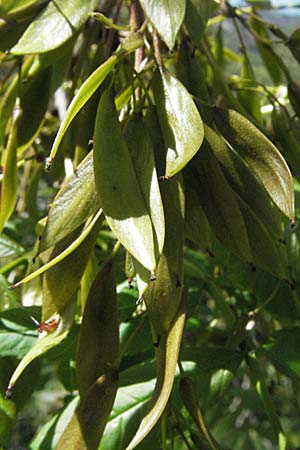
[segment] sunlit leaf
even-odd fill
[[[34,20],[27,29],[17,44],[11,50],[12,54],[19,55],[46,52],[60,46],[74,35],[81,27],[88,18],[88,14],[93,8],[95,4],[95,0],[90,0],[82,4],[81,0],[76,0],[71,3],[66,3],[61,0],[49,3],[46,7]]]
[[[146,437],[155,425],[161,416],[167,404],[172,389],[181,342],[185,319],[185,300],[183,299],[177,314],[171,327],[167,334],[162,337],[157,348],[156,358],[157,360],[157,380],[154,392],[150,404],[150,409],[144,417],[136,433],[126,450],[132,450]]]
[[[102,96],[98,108],[95,126],[94,145],[94,166],[95,182],[101,205],[107,221],[112,230],[127,250],[144,266],[152,272],[156,266],[156,260],[151,219],[136,176],[133,164],[116,111],[112,92],[107,89]]]
[[[176,2],[172,2],[171,0],[141,0],[141,4],[146,14],[152,22],[167,45],[171,50],[174,46],[175,40],[180,27],[183,21],[185,13],[185,0],[176,0]]]
[[[214,119],[220,131],[227,140],[260,180],[276,205],[291,219],[294,217],[294,191],[292,178],[288,167],[285,161],[279,152],[269,139],[246,118],[234,110],[227,110],[219,108],[214,108],[213,113]]]
[[[174,175],[182,169],[191,159],[199,149],[202,142],[204,134],[202,120],[196,107],[190,95],[184,86],[174,77],[166,71],[161,69],[157,71],[154,77],[154,94],[166,150],[166,169],[165,176],[170,177]]]

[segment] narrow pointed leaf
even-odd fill
[[[96,69],[82,85],[76,94],[73,98],[71,103],[61,124],[52,147],[50,155],[50,160],[54,158],[61,142],[63,137],[74,118],[95,92],[110,72],[111,72],[120,58],[116,55],[112,55],[109,59]]]
[[[22,115],[19,126],[18,133],[18,154],[29,147],[39,132],[43,122],[47,109],[50,96],[50,92],[52,72],[52,67],[50,66],[38,73],[28,82],[29,86],[27,86],[25,91],[21,98]]]
[[[93,167],[93,152],[90,152],[77,168],[74,174],[65,181],[52,203],[49,211],[46,226],[43,232],[39,246],[39,252],[43,252],[48,248],[54,245],[76,229],[86,221],[89,217],[97,212],[100,208],[100,204],[95,185]]]
[[[231,187],[236,192],[261,220],[269,232],[273,234],[278,239],[282,239],[281,215],[275,210],[271,203],[269,195],[250,168],[244,162],[237,152],[227,145],[222,138],[222,137],[205,124],[205,137],[214,153],[221,165],[227,180]]]
[[[165,177],[171,177],[181,170],[192,158],[199,149],[202,143],[204,134],[202,120],[198,111],[189,93],[179,80],[166,71],[159,70],[154,74],[153,85],[154,95],[166,150],[166,168]]]
[[[242,259],[250,262],[252,258],[251,251],[246,228],[243,217],[240,210],[233,193],[219,165],[206,141],[205,146],[194,160],[194,166],[197,174],[197,178],[199,186],[198,191],[200,202],[212,230],[216,237],[231,251],[237,255]]]
[[[71,2],[65,2],[62,0],[57,0],[54,2],[50,2],[32,22],[16,45],[11,50],[12,54],[19,55],[37,53],[41,53],[49,51],[60,46],[78,32],[81,27],[88,18],[88,14],[93,8],[95,4],[95,0],[90,0],[83,3],[79,0],[74,0]]]
[[[143,45],[143,40],[139,33],[133,33],[128,36],[114,54],[101,65],[87,78],[73,98],[71,103],[61,124],[52,147],[50,155],[50,162],[54,158],[63,137],[74,118],[81,109],[88,101],[115,66],[122,57],[124,55],[132,52]]]
[[[176,2],[169,0],[141,0],[141,4],[146,14],[153,24],[158,31],[160,35],[170,49],[174,47],[175,40],[180,27],[183,21],[185,13],[185,0],[176,0]]]
[[[11,215],[14,209],[17,196],[17,139],[18,127],[21,116],[21,109],[18,100],[17,100],[12,118],[11,130],[8,139],[7,146],[5,150],[5,155],[3,171],[3,177],[1,189],[0,219],[0,230],[1,232],[5,223]]]
[[[268,231],[252,209],[237,195],[236,196],[237,201],[245,222],[252,253],[252,261],[255,266],[256,265],[264,270],[269,272],[280,278],[286,279],[288,278],[287,269],[284,265],[284,260],[281,255],[278,248],[270,235]]]
[[[102,212],[101,208],[98,213],[94,217],[82,232],[69,246],[56,256],[48,262],[42,266],[34,272],[27,276],[23,279],[10,287],[15,288],[32,280],[57,264],[72,253],[75,250],[79,247],[89,234],[95,225],[99,218]]]
[[[56,311],[60,312],[69,301],[71,296],[79,289],[80,281],[92,252],[97,237],[102,224],[102,217],[99,218],[100,211],[87,227],[81,233],[77,230],[56,245],[53,250],[50,257],[50,264],[53,260],[57,262],[43,275],[43,300],[42,315],[44,321]],[[72,254],[70,251],[72,248]]]
[[[176,371],[176,367],[180,348],[181,342],[185,319],[185,300],[184,296],[178,310],[178,311],[171,327],[167,334],[162,337],[158,347],[156,356],[157,360],[157,380],[154,392],[150,404],[150,409],[143,419],[133,439],[126,449],[127,450],[133,450],[149,433],[153,428],[161,416],[166,406],[170,396]]]
[[[185,224],[185,231],[187,238],[198,245],[203,250],[210,250],[212,245],[212,232],[205,214],[201,205],[197,190],[199,186],[192,170],[184,170],[184,182],[186,203]]]
[[[185,23],[189,34],[194,44],[198,47],[200,46],[202,37],[204,33],[209,17],[210,13],[210,0],[187,0],[186,4],[186,8]]]
[[[274,202],[285,215],[292,219],[294,216],[294,193],[292,177],[288,167],[284,159],[280,153],[267,137],[261,132],[246,118],[234,110],[227,110],[219,108],[214,108],[213,113],[214,119],[220,131],[230,144],[253,171],[260,180]]]
[[[156,260],[152,224],[150,216],[136,176],[132,161],[117,114],[113,96],[111,91],[107,90],[103,94],[99,103],[95,125],[94,142],[94,170],[96,187],[105,216],[110,227],[125,248],[148,270],[153,271],[156,266]]]

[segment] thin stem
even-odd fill
[[[121,362],[122,359],[128,350],[129,347],[131,343],[135,338],[143,326],[145,322],[146,317],[144,314],[141,319],[139,323],[135,329],[133,331],[127,340],[125,344],[121,350],[115,363],[116,366],[119,366]]]
[[[0,274],[4,274],[8,273],[15,268],[21,265],[28,264],[28,256],[25,256],[23,255],[0,268]]]
[[[277,293],[281,284],[281,282],[279,279],[272,292],[266,300],[258,307],[248,314],[251,315],[253,314],[256,315],[272,301]]]

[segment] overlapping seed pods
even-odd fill
[[[56,448],[63,449],[66,445],[76,449],[86,449],[90,450],[97,449],[114,402],[118,383],[118,370],[116,366],[118,357],[119,345],[119,327],[116,290],[112,267],[112,263],[108,262],[99,272],[90,290],[84,311],[78,341],[76,359],[76,373],[80,399],[80,403],[63,433]]]
[[[294,193],[292,177],[288,167],[284,159],[280,153],[270,140],[247,119],[236,111],[219,108],[213,108],[213,116],[219,130],[229,143],[237,152],[255,174],[261,182],[273,201],[286,216],[292,219],[294,218]]]
[[[96,187],[107,222],[116,236],[128,251],[148,270],[154,271],[157,263],[154,241],[153,226],[149,212],[139,184],[133,164],[114,103],[114,96],[112,90],[106,90],[100,100],[97,112],[94,135],[94,171]]]

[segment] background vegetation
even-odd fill
[[[300,329],[299,276],[300,87],[299,83],[300,29],[279,21],[275,24],[259,7],[263,2],[251,2],[234,8],[229,2],[204,0],[78,1],[13,0],[0,3],[0,148],[1,152],[0,257],[0,387],[6,399],[0,399],[0,447],[7,449],[175,449],[295,449],[300,447],[299,418]]]

